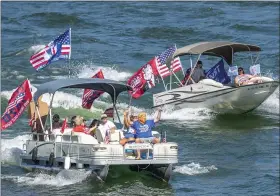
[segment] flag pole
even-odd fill
[[[71,52],[72,48],[71,43],[71,28],[69,28],[70,44],[70,50],[68,62],[68,73],[69,79],[71,76],[70,70],[70,66]]]

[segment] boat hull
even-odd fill
[[[20,167],[30,170],[42,169],[56,172],[69,169],[83,169],[92,171],[100,180],[105,181],[111,166],[126,166],[130,168],[141,168],[140,171],[144,168],[148,171],[153,173],[157,177],[167,182],[168,182],[172,173],[172,165],[178,163],[178,147],[176,143],[170,142],[151,145],[152,144],[126,144],[124,147],[118,144],[87,144],[60,142],[51,141],[47,142],[43,141],[39,141],[27,140],[25,152],[20,155],[21,160]],[[126,154],[126,149],[136,149],[141,148],[141,156],[145,156],[140,160],[135,160],[135,157],[131,157]]]
[[[245,113],[253,110],[266,100],[275,90],[279,86],[279,82],[273,81],[271,82],[266,82],[262,83],[243,86],[237,88],[235,87],[225,86],[222,88],[210,86],[203,84],[194,84],[186,86],[169,91],[157,94],[154,95],[154,107],[158,107],[162,105],[168,105],[173,106],[176,111],[176,109],[193,108],[208,108],[216,112],[221,113],[231,113],[236,114]]]

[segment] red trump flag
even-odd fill
[[[1,119],[1,130],[3,130],[9,127],[14,124],[17,119],[18,119],[32,99],[32,96],[29,81],[27,80],[25,80],[15,91],[12,95],[8,103],[8,105]]]
[[[127,82],[127,84],[131,86],[133,90],[130,92],[132,96],[132,97],[136,99],[140,97],[149,89],[155,86],[155,77],[156,75],[157,77],[158,73],[156,65],[157,61],[156,58],[153,58],[153,59],[139,69]]]
[[[85,89],[83,94],[82,101],[82,107],[86,109],[90,109],[95,99],[96,99],[104,93],[103,91],[94,90],[90,89]],[[101,70],[95,74],[95,75],[91,77],[93,78],[97,78],[104,79],[104,76],[102,70]]]

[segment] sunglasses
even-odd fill
[[[244,71],[241,69],[237,70],[240,71]]]

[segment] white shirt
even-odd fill
[[[108,120],[107,121],[105,124],[100,124],[98,128],[100,131],[104,140],[106,133],[106,132],[110,130],[111,128],[116,127],[114,123]]]

